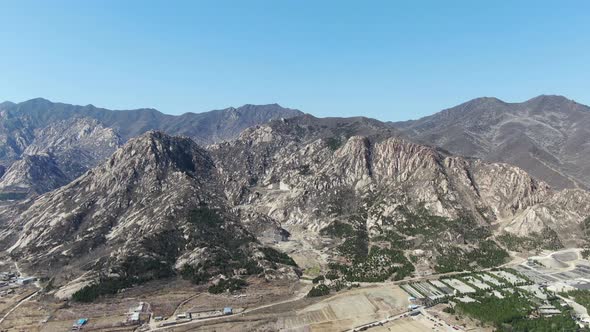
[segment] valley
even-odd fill
[[[220,330],[239,331],[244,329],[294,331],[421,331],[425,329],[440,331],[492,330],[496,327],[502,327],[503,314],[493,312],[495,304],[509,311],[522,309],[523,316],[510,324],[558,324],[563,327],[588,326],[590,319],[587,312],[588,302],[577,303],[573,294],[590,293],[590,262],[581,256],[581,249],[568,249],[555,252],[545,251],[536,256],[516,258],[501,268],[436,274],[399,281],[376,283],[360,283],[358,287],[346,288],[323,297],[307,297],[307,293],[314,284],[304,276],[300,282],[262,282],[249,278],[249,288],[229,294],[209,294],[203,287],[172,279],[150,282],[90,304],[82,304],[53,300],[42,294],[35,296],[37,288],[33,285],[22,286],[15,293],[2,295],[2,313],[4,318],[0,323],[0,328],[11,330],[17,325],[31,331],[48,331],[67,330],[79,319],[87,319],[82,329],[86,331],[206,331]],[[483,305],[489,316],[481,316],[478,307]],[[530,303],[531,307],[519,304],[513,310],[509,306],[513,303]],[[135,311],[137,319],[132,318]]]

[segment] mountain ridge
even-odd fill
[[[584,157],[588,148],[587,143],[590,139],[590,132],[584,128],[590,125],[590,107],[578,103],[565,97],[556,95],[542,95],[520,103],[507,103],[496,98],[478,98],[420,119],[390,124],[401,131],[409,138],[424,144],[434,145],[459,155],[498,162],[505,162],[519,166],[538,178],[543,179],[556,188],[590,188],[590,158]]]
[[[161,130],[173,135],[182,135],[190,137],[201,145],[205,145],[234,138],[245,128],[274,119],[296,116],[304,113],[297,110],[284,108],[277,104],[259,105],[247,104],[237,108],[233,107],[201,113],[186,113],[178,116],[165,114],[153,109],[142,109],[113,111],[91,105],[83,106],[52,102],[43,98],[36,98],[20,103],[2,103],[0,107],[0,164],[8,170],[12,164],[27,155],[38,153],[50,155],[60,167],[62,172],[66,175],[65,182],[72,180],[107,157],[123,143],[150,130]],[[26,170],[22,169],[18,173],[24,178],[20,180],[12,178],[11,183],[19,182],[26,183]],[[38,186],[39,194],[56,188],[53,187]]]

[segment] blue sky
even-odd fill
[[[59,1],[0,1],[0,100],[21,101],[36,97],[76,104],[90,104],[115,109],[152,107],[166,113],[198,112],[245,104],[277,103],[321,116],[345,116],[362,115],[387,120],[402,120],[420,117],[480,96],[494,96],[507,101],[523,101],[540,94],[560,94],[590,105],[590,1],[330,1],[222,1]]]

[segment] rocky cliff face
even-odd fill
[[[495,98],[480,98],[415,121],[403,122],[392,124],[412,140],[441,147],[455,154],[492,161],[504,162],[521,167],[532,175],[558,189],[565,188],[590,188],[590,129],[590,108],[560,96],[540,96],[522,103],[507,103]]]
[[[25,121],[5,108],[10,108],[15,104],[2,104],[7,106],[0,107],[0,163],[6,166],[19,157],[34,138],[33,134],[33,130]]]
[[[42,129],[35,130],[35,138],[28,147],[24,150],[23,154],[28,155],[46,154],[51,156],[58,162],[61,169],[67,176],[68,182],[76,178],[89,169],[97,165],[111,156],[116,149],[121,146],[122,140],[113,129],[104,126],[96,120],[87,118],[77,118],[68,120],[56,122]]]

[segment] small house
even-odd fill
[[[25,277],[23,278],[17,278],[16,283],[20,285],[27,285],[32,283],[36,281],[36,278],[34,277]]]
[[[134,312],[130,315],[129,320],[130,322],[134,324],[138,324],[140,320],[140,313],[138,312]]]
[[[87,324],[88,320],[87,318],[79,318],[73,325],[72,330],[79,330],[83,326]]]

